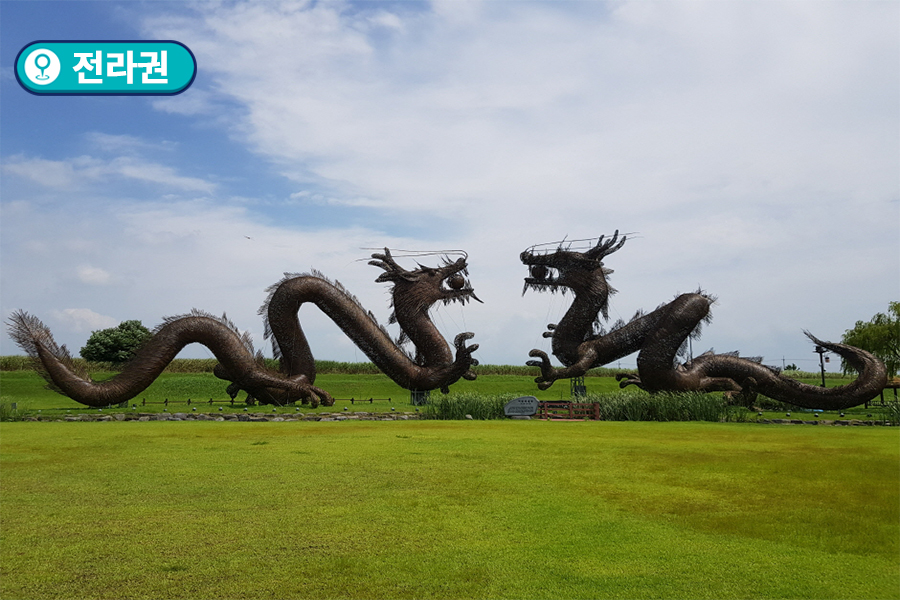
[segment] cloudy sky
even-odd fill
[[[266,287],[286,273],[317,269],[345,284],[384,323],[389,315],[387,289],[365,260],[373,247],[468,251],[472,284],[484,304],[435,308],[432,317],[447,337],[473,330],[482,363],[522,364],[531,348],[550,349],[540,333],[566,311],[570,297],[521,292],[525,271],[517,255],[533,244],[629,231],[631,239],[605,263],[615,271],[610,316],[617,320],[701,287],[718,297],[713,321],[693,348],[763,355],[769,364],[817,368],[817,356],[801,330],[835,341],[858,320],[868,320],[900,295],[900,3],[886,2],[630,2],[456,2],[0,2],[1,316],[22,308],[45,320],[59,340],[77,352],[92,331],[136,318],[148,326],[194,307],[227,315],[266,349],[258,310]],[[38,97],[21,90],[12,73],[15,56],[29,41],[167,39],[187,44],[198,60],[194,86],[176,97]],[[303,307],[300,317],[316,358],[361,361],[366,357],[314,307]],[[0,354],[21,353],[3,332]],[[212,356],[198,346],[182,356]]]

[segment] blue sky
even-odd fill
[[[742,351],[814,369],[816,358],[801,329],[832,340],[900,297],[900,6],[894,2],[511,2],[351,3],[0,2],[0,307],[4,319],[17,308],[44,319],[59,340],[77,352],[92,330],[137,318],[149,326],[194,307],[227,315],[265,347],[256,310],[281,273],[319,270],[345,284],[384,323],[389,313],[386,291],[362,248],[466,249],[472,283],[485,304],[435,308],[434,319],[448,337],[473,330],[481,362],[520,364],[533,347],[549,349],[540,332],[564,313],[569,298],[521,292],[524,271],[517,254],[532,244],[625,231],[637,234],[606,262],[615,272],[611,317],[626,317],[701,286],[718,297],[713,320],[694,350]],[[37,97],[23,91],[13,77],[13,59],[24,45],[38,39],[174,39],[187,45],[197,57],[198,75],[191,89],[176,97]],[[319,359],[365,360],[345,336],[314,308],[303,308],[300,318]],[[19,353],[3,332],[0,353]],[[210,356],[204,348],[190,348],[184,355]]]

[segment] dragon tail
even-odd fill
[[[64,373],[64,380],[76,379],[84,381],[90,380],[87,370],[75,364],[69,351],[66,346],[57,344],[50,330],[39,318],[24,311],[18,310],[13,312],[8,321],[8,332],[13,341],[31,358],[35,371],[45,379],[48,388],[61,394],[67,395],[66,391],[55,382],[54,373]]]
[[[887,382],[887,371],[883,362],[867,351],[848,345],[823,341],[804,331],[813,343],[839,355],[853,368],[858,371],[857,379],[846,385],[829,388],[806,384],[782,375],[769,367],[740,358],[723,355],[702,356],[695,359],[694,364],[700,367],[706,375],[731,378],[743,388],[749,388],[772,399],[803,408],[830,410],[841,410],[862,404],[876,397],[884,388]]]
[[[189,315],[168,318],[154,330],[154,334],[123,367],[120,373],[110,379],[99,382],[92,381],[86,369],[77,367],[67,349],[57,344],[48,328],[37,318],[23,311],[17,311],[12,314],[8,324],[10,337],[34,360],[36,369],[48,383],[49,388],[90,407],[103,407],[126,401],[145,390],[159,375],[184,346],[190,343],[200,343],[210,348],[222,364],[221,372],[236,376],[263,371],[261,354],[254,355],[250,336],[242,335],[226,317],[215,317],[194,309]]]

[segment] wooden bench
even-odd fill
[[[582,420],[587,419],[596,420],[600,420],[599,403],[587,403],[567,401],[540,401],[538,407],[538,418],[549,420]]]

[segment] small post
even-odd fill
[[[816,345],[814,352],[818,353],[820,358],[820,366],[822,381],[821,387],[826,387],[825,378],[824,359],[824,355],[827,351],[823,346]]]
[[[430,394],[430,390],[410,390],[410,404],[414,406],[420,406],[427,405],[429,401]]]
[[[572,398],[576,398],[586,396],[586,387],[583,376],[579,377],[574,377],[570,379],[570,393]]]

